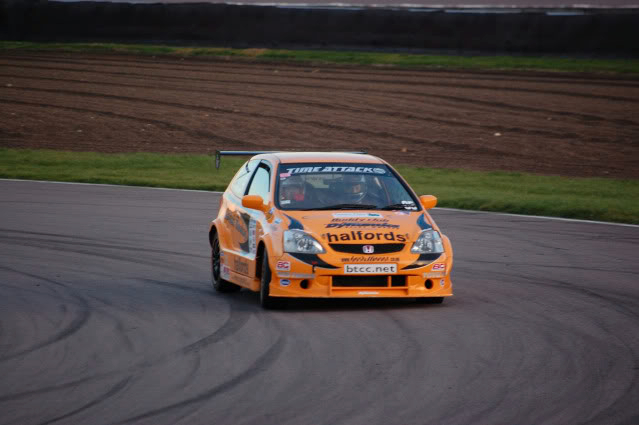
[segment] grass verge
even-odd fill
[[[184,57],[226,57],[241,58],[245,60],[258,60],[311,63],[363,65],[381,65],[403,67],[465,69],[482,70],[537,70],[571,72],[595,72],[639,74],[639,59],[597,59],[575,58],[506,56],[468,56],[354,51],[306,50],[259,49],[250,48],[241,49],[202,47],[181,47],[140,44],[91,43],[47,43],[0,41],[0,51],[20,50],[25,51],[51,51],[93,53],[102,53],[106,52],[148,55],[170,55]]]
[[[502,172],[476,172],[459,170],[422,168],[401,165],[396,167],[418,194],[433,194],[439,198],[438,206],[465,209],[539,215],[639,224],[639,181],[592,178],[571,178]],[[219,170],[215,170],[213,156],[199,155],[169,155],[145,153],[121,154],[107,154],[45,150],[0,149],[0,177],[22,179],[99,183],[208,190],[224,190],[236,171],[245,159],[225,157]]]

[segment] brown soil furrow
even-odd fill
[[[310,70],[301,73],[295,67],[291,73],[286,73],[287,78],[292,79],[325,82],[346,82],[351,83],[365,81],[369,83],[374,83],[394,85],[425,86],[476,89],[501,90],[551,94],[626,102],[639,102],[639,99],[624,96],[607,94],[612,84],[606,84],[604,92],[596,94],[591,93],[596,80],[574,81],[574,85],[579,84],[584,92],[575,92],[574,87],[567,91],[520,87],[524,83],[530,82],[537,85],[541,82],[546,83],[548,79],[541,80],[492,78],[490,79],[484,78],[480,81],[500,82],[500,85],[468,84],[468,80],[479,81],[472,72],[465,77],[454,77],[426,71],[419,76],[408,79],[401,72],[391,73],[387,71],[388,79],[361,79],[361,74],[350,74],[344,78],[328,77],[323,74],[311,72]],[[143,66],[139,65],[133,66],[126,61],[110,64],[93,64],[96,68],[92,70],[87,68],[88,63],[76,62],[81,66],[75,69],[87,72],[93,71],[104,72],[102,67],[122,69],[122,67],[145,70],[161,70],[165,72],[185,72],[210,73],[235,76],[239,75],[262,78],[273,76],[273,72],[239,72],[235,69],[223,70],[216,62],[214,72],[209,64],[206,68],[200,67],[195,69],[185,66],[160,68],[155,64]],[[431,81],[435,78],[424,78],[424,75],[433,74],[438,81]],[[74,68],[67,68],[59,69],[70,71]],[[70,64],[67,62],[57,61],[57,63]],[[402,79],[398,78],[397,74],[402,75]],[[452,82],[448,80],[459,81],[463,82]],[[637,89],[639,86],[630,86]],[[126,74],[118,71],[120,75]],[[629,88],[626,84],[623,88]]]
[[[120,56],[113,54],[111,58],[99,57],[83,60],[74,60],[70,58],[56,61],[55,56],[13,55],[4,55],[0,60],[5,58],[21,61],[37,61],[70,64],[97,66],[125,67],[168,70],[183,72],[187,70],[198,72],[210,72],[213,65],[218,73],[223,68],[233,75],[251,75],[263,77],[274,71],[283,71],[293,73],[320,75],[331,74],[346,75],[345,81],[358,81],[370,76],[388,77],[388,82],[397,81],[398,77],[423,80],[425,76],[443,78],[448,80],[475,81],[487,81],[546,84],[602,86],[609,87],[639,88],[639,83],[634,76],[606,74],[575,73],[540,71],[507,71],[485,70],[458,70],[427,68],[420,69],[373,66],[368,67],[348,65],[322,65],[290,62],[286,63],[274,62],[243,62],[240,58],[235,62],[223,57],[212,57],[204,59],[190,58],[187,62],[178,57],[169,59],[165,57],[150,57],[146,59],[140,59],[135,56]],[[169,67],[177,64],[181,66],[174,68]]]
[[[606,142],[575,133],[523,128],[519,127],[499,125],[483,125],[470,122],[436,118],[426,115],[421,116],[405,112],[391,111],[385,111],[371,108],[351,107],[343,107],[334,104],[287,99],[276,96],[266,96],[237,93],[230,93],[218,90],[198,89],[182,89],[166,87],[161,87],[160,90],[210,94],[261,100],[276,103],[301,105],[333,111],[337,110],[389,117],[393,117],[450,126],[484,130],[493,132],[500,131],[524,135],[537,136],[565,139],[585,139],[600,142]],[[45,81],[86,84],[88,81],[46,77],[24,77],[19,75],[5,74],[0,73],[0,77],[24,79],[34,79]],[[143,84],[129,84],[103,81],[98,83],[94,81],[90,84],[109,86],[150,89],[157,89],[157,87]],[[165,121],[141,120],[151,122],[159,122],[169,125]]]
[[[190,137],[216,141],[216,144],[222,143],[235,145],[240,144],[244,146],[254,146],[255,144],[245,140],[239,140],[221,136],[212,132],[203,130],[194,130],[190,128],[172,123],[138,116],[134,116],[110,111],[104,111],[92,109],[52,104],[50,103],[40,103],[17,100],[0,99],[0,103],[5,104],[10,104],[27,106],[39,108],[54,109],[79,113],[86,114],[86,113],[98,115],[114,119],[138,122],[144,124],[152,124],[165,130],[178,131],[182,132]],[[200,142],[187,140],[180,142],[182,145],[191,143],[195,146],[201,146]]]
[[[542,73],[469,72],[404,70],[361,67],[250,63],[217,59],[138,58],[134,56],[65,54],[50,54],[33,57],[0,56],[0,146],[40,147],[111,152],[141,151],[210,153],[213,149],[365,149],[392,162],[429,166],[493,170],[498,169],[553,174],[639,178],[639,122],[633,113],[639,98],[638,79]]]
[[[304,120],[254,113],[238,112],[228,109],[198,105],[190,105],[171,102],[164,102],[127,96],[110,95],[70,90],[56,90],[37,88],[20,88],[16,90],[33,91],[39,93],[65,94],[67,95],[105,99],[121,100],[131,102],[137,102],[157,106],[167,106],[185,109],[190,109],[212,113],[231,114],[242,115],[262,120],[267,119],[288,124],[294,124],[328,130],[334,130],[338,132],[357,136],[365,135],[379,139],[389,139],[419,145],[427,145],[431,147],[447,147],[454,150],[468,151],[469,147],[465,144],[450,141],[434,140],[423,137],[412,137],[381,131],[373,131],[362,128],[353,128],[341,125],[308,120]],[[520,156],[516,153],[503,151],[500,155],[511,156]],[[200,132],[198,136],[212,137],[205,132]],[[74,108],[80,113],[85,108]],[[237,140],[229,140],[229,142],[240,142]],[[311,146],[317,142],[311,142]],[[474,150],[470,146],[470,151]]]
[[[574,91],[552,90],[522,87],[523,80],[515,80],[513,85],[505,85],[503,80],[492,79],[487,81],[500,81],[501,85],[488,85],[472,84],[457,82],[453,83],[445,81],[429,81],[423,78],[416,80],[402,80],[395,77],[386,79],[374,79],[368,78],[364,81],[368,84],[382,84],[392,86],[428,87],[479,90],[496,90],[540,94],[608,100],[618,102],[624,102],[639,103],[639,99],[629,97],[604,94],[581,93]],[[302,75],[298,74],[287,77],[291,79],[318,82],[358,83],[363,80],[355,77],[343,78],[320,76],[307,72]],[[217,68],[213,71],[217,75],[224,75],[235,76],[240,75],[257,77],[262,79],[269,75],[264,73],[246,73],[239,74],[234,70],[224,71]],[[130,72],[112,71],[110,75],[144,76],[143,74]],[[160,68],[156,66],[136,66],[132,68],[129,64],[128,68],[156,70]],[[182,66],[173,68],[161,68],[164,72],[169,71],[186,72]],[[51,70],[70,71],[72,68],[46,67]],[[83,67],[82,72],[93,72],[104,73],[103,69],[90,70]],[[103,66],[123,69],[120,64],[108,64]],[[198,79],[204,82],[214,80],[208,79]],[[304,88],[310,85],[297,83]],[[198,72],[212,72],[209,70],[198,70]],[[589,89],[583,86],[584,91]]]
[[[272,82],[224,79],[199,78],[179,76],[170,77],[171,80],[179,80],[191,82],[200,82],[212,84],[231,84],[240,85],[245,88],[251,85],[289,88],[335,90],[355,92],[361,92],[386,94],[396,96],[408,96],[439,99],[451,101],[506,109],[510,111],[517,110],[521,112],[535,112],[547,115],[554,115],[579,119],[586,122],[606,120],[605,118],[592,114],[580,113],[519,105],[504,102],[486,101],[479,99],[472,99],[468,97],[463,97],[413,91],[404,91],[390,90],[366,87],[361,88],[345,87],[332,87],[284,82]],[[165,77],[153,76],[146,76],[142,74],[122,72],[112,72],[107,75],[133,76],[143,78],[147,80],[164,80]],[[637,126],[639,123],[629,119],[613,119],[613,123],[624,126]],[[83,71],[99,74],[104,74],[97,71]],[[486,95],[491,95],[490,90]]]

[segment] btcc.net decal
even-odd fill
[[[392,274],[397,273],[397,264],[344,264],[344,274]]]

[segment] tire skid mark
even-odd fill
[[[128,418],[114,424],[126,424],[135,422],[153,417],[209,400],[234,388],[252,378],[268,370],[268,368],[278,360],[284,349],[286,342],[284,337],[280,336],[275,342],[246,369],[241,373],[230,379],[209,389],[194,396],[172,404],[145,412]]]
[[[102,240],[100,239],[92,238],[74,235],[61,234],[55,233],[37,232],[4,228],[0,228],[0,232],[21,234],[24,235],[47,236],[52,237],[67,238],[65,239],[80,240],[91,241]],[[78,205],[75,202],[74,205]]]
[[[88,304],[85,299],[77,295],[69,288],[63,284],[54,280],[0,265],[0,270],[6,271],[39,280],[62,288],[66,291],[69,291],[72,298],[76,301],[79,308],[78,313],[65,328],[59,331],[48,338],[29,347],[10,354],[6,355],[0,357],[0,362],[5,362],[31,353],[62,341],[76,333],[86,325],[91,316],[91,312]]]
[[[590,298],[604,301],[609,308],[627,317],[637,323],[639,323],[639,311],[637,303],[629,301],[627,296],[612,297],[606,293],[603,294],[591,289],[585,288],[564,280],[546,278],[546,282],[534,279],[529,276],[518,274],[517,277],[532,285],[537,285],[548,286],[565,291],[575,292]],[[639,374],[631,373],[632,378],[626,387],[627,391],[607,406],[601,409],[593,416],[582,424],[599,424],[605,419],[609,418],[618,411],[618,406],[625,406],[632,405],[639,391]],[[600,321],[599,325],[602,331],[611,336],[626,348],[633,362],[633,371],[639,370],[639,353],[630,344],[626,339],[621,337]]]
[[[116,377],[123,374],[135,374],[159,365],[164,364],[186,355],[198,354],[203,349],[222,341],[242,329],[251,317],[253,312],[248,311],[244,309],[230,308],[230,313],[225,322],[217,329],[210,334],[203,337],[191,343],[177,349],[169,353],[157,355],[156,357],[140,361],[135,364],[120,370],[101,373],[63,383],[22,392],[4,395],[0,395],[0,402],[17,400],[51,392],[74,388],[81,385],[103,379]],[[176,284],[170,287],[186,290],[189,290]]]
[[[618,313],[622,314],[635,321],[639,322],[639,309],[637,309],[637,301],[629,300],[626,296],[620,295],[616,297],[612,296],[607,292],[602,293],[598,291],[580,286],[564,280],[556,279],[551,279],[547,277],[543,279],[537,279],[525,274],[518,272],[501,272],[493,270],[494,274],[509,278],[516,277],[531,285],[545,286],[566,291],[574,292],[587,297],[597,299],[605,302],[610,308]]]
[[[76,245],[74,244],[50,244],[34,241],[30,241],[26,239],[16,239],[11,242],[12,245],[19,246],[32,247],[60,252],[65,252],[85,255],[112,260],[127,262],[134,264],[144,265],[156,267],[174,269],[177,264],[170,263],[165,260],[158,260],[156,261],[147,259],[143,260],[137,257],[133,258],[129,256],[125,256],[114,254],[108,254],[103,252],[95,251],[83,250],[68,248],[61,250],[59,246],[53,246],[56,245]]]
[[[0,241],[4,240],[9,242],[16,241],[29,241],[64,245],[83,246],[91,248],[98,248],[115,249],[123,251],[145,252],[150,253],[165,254],[178,256],[182,256],[190,258],[198,258],[207,259],[210,257],[190,253],[157,249],[153,249],[127,246],[121,245],[94,243],[74,241],[69,241],[30,237],[18,237],[4,236],[0,235]]]
[[[601,95],[586,93],[580,93],[572,91],[554,90],[549,90],[520,87],[510,87],[502,85],[493,86],[473,84],[439,82],[431,82],[421,79],[415,81],[397,80],[399,79],[390,77],[387,79],[366,79],[366,83],[406,86],[440,87],[457,88],[476,90],[494,90],[545,94],[569,97],[575,97],[606,100],[618,102],[624,102],[639,103],[639,99],[607,95]],[[351,83],[360,81],[354,78],[344,78],[320,76],[298,74],[293,76],[287,75],[292,79],[326,82],[347,82]],[[215,74],[238,75],[238,72],[230,71],[222,71],[218,69],[214,69]],[[184,72],[184,67],[165,67],[160,68],[165,70]],[[242,72],[241,75],[248,76],[265,77],[264,73],[254,73]],[[161,67],[153,66],[136,66],[136,68],[157,70]],[[192,71],[187,70],[191,72],[211,72],[211,68]],[[120,65],[102,65],[98,64],[97,66],[116,67],[121,70]],[[64,68],[58,70],[63,70],[72,71],[74,68]],[[487,81],[504,81],[499,79],[493,79]],[[133,73],[129,75],[137,75],[141,76],[143,75]],[[95,72],[86,69],[84,72]],[[521,80],[514,80],[517,82],[526,82]],[[461,77],[459,80],[464,81]]]
[[[632,275],[639,275],[639,273],[635,271],[630,271],[614,269],[614,270],[600,268],[579,266],[568,266],[547,264],[523,263],[506,260],[500,261],[489,261],[465,259],[464,262],[470,264],[488,265],[492,264],[525,267],[538,267],[546,269],[550,268],[570,270],[586,271],[606,273],[620,273]]]
[[[103,403],[125,389],[131,380],[132,376],[129,376],[116,383],[105,393],[83,405],[78,408],[64,414],[40,423],[38,425],[49,425],[54,423],[74,416],[95,406]]]
[[[404,366],[402,376],[392,376],[399,384],[413,375],[415,365],[424,364],[424,358],[420,355],[421,351],[420,344],[409,328],[397,317],[398,315],[392,311],[381,311],[398,330],[394,337],[403,338],[403,349],[401,362]],[[352,400],[351,406],[345,411],[333,417],[326,423],[335,425],[352,423],[356,422],[355,418],[363,412],[369,405],[371,399],[363,400]],[[378,392],[382,392],[380,399],[386,397],[386,387],[391,383],[386,380],[383,385],[380,385]],[[369,373],[363,378],[367,380],[367,385],[372,384],[368,379],[372,375]]]
[[[594,340],[598,341],[597,337],[572,327],[567,327],[561,318],[554,316],[539,316],[528,313],[523,317],[519,311],[512,310],[508,302],[503,301],[499,304],[503,309],[501,314],[510,321],[521,321],[526,323],[526,327],[538,331],[549,330],[543,334],[550,338],[555,336],[557,329],[565,328],[573,336],[582,338],[584,342],[579,344],[580,347],[594,346]],[[542,285],[562,290],[575,291],[588,297],[593,295],[598,299],[600,294],[592,293],[583,293],[581,288],[568,282],[556,280],[546,283],[541,279],[536,279],[528,274],[499,272],[491,270],[492,281],[497,276],[509,281],[513,278],[520,279],[531,285]],[[575,352],[573,347],[561,350],[564,365],[561,369],[566,369],[566,362],[573,369],[568,373],[564,370],[563,374],[570,373],[571,378],[580,371],[586,374],[581,380],[595,380],[601,372],[596,370],[593,374],[590,369],[578,369],[574,361]],[[637,356],[627,342],[599,322],[599,330],[601,334],[607,336],[612,334],[619,343],[626,347],[633,357],[636,367],[637,361]],[[563,404],[555,407],[548,411],[543,413],[543,417],[538,419],[533,423],[548,423],[562,413],[565,407]],[[490,423],[495,421],[490,418],[486,418],[482,413],[464,421],[463,423]],[[523,411],[518,412],[519,417],[531,418],[530,413],[539,414],[534,406],[528,408],[529,412]],[[545,346],[552,350],[556,350],[560,347],[551,340]],[[632,380],[626,388],[636,388],[637,377],[635,373]],[[594,384],[581,382],[586,387],[596,388]],[[616,301],[611,299],[609,304],[616,310]],[[499,422],[516,423],[515,419],[508,421],[503,420]],[[489,296],[486,301],[494,303],[496,302]],[[596,320],[595,316],[589,315],[589,319]],[[514,313],[505,313],[510,308]],[[491,402],[491,406],[498,407],[498,406]],[[624,406],[632,405],[631,401]],[[491,408],[487,413],[496,409]],[[521,384],[514,387],[521,388]],[[629,398],[625,394],[622,398]],[[598,302],[592,305],[600,305]],[[580,421],[579,423],[589,423]]]
[[[159,87],[141,84],[102,82],[90,82],[79,80],[45,77],[26,77],[1,74],[0,76],[6,76],[36,80],[50,81],[108,86],[150,89],[183,93],[188,92],[200,94],[204,93],[231,97],[256,99],[277,103],[301,105],[314,107],[331,111],[340,110],[348,112],[365,113],[385,117],[392,117],[464,128],[487,130],[492,132],[501,131],[510,133],[566,139],[585,140],[602,143],[612,143],[608,140],[602,140],[584,137],[578,134],[537,129],[527,129],[519,127],[510,127],[502,125],[484,125],[439,118],[435,118],[430,115],[421,116],[407,112],[391,111],[384,111],[371,108],[344,107],[333,104],[280,98],[276,93],[272,96],[257,95],[206,89],[194,89]],[[200,134],[207,132],[196,131],[189,128],[162,121],[137,118],[143,122],[149,121],[157,125],[163,125],[205,138],[218,136],[207,134]],[[114,114],[120,117],[121,114]]]
[[[418,93],[411,91],[388,90],[367,88],[339,87],[333,87],[326,85],[315,85],[286,82],[282,83],[244,80],[231,80],[168,76],[149,76],[142,74],[137,74],[118,72],[106,72],[83,70],[84,73],[89,73],[134,76],[145,80],[158,79],[162,81],[171,80],[196,81],[211,83],[236,84],[244,87],[248,85],[278,87],[293,87],[328,90],[329,89],[352,92],[378,93],[395,97],[400,96],[441,99],[464,104],[478,105],[510,110],[517,110],[523,112],[532,112],[577,118],[583,121],[590,122],[608,121],[620,125],[639,126],[638,122],[626,119],[609,119],[590,114],[573,112],[562,110],[553,110],[521,105],[515,105],[503,102],[481,100],[465,97],[428,93]],[[94,83],[89,80],[85,83]]]

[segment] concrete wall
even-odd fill
[[[369,9],[359,10],[313,10],[215,4],[140,4],[84,2],[74,3],[59,3],[40,0],[5,0],[0,16],[0,38],[17,40],[80,40],[197,43],[224,46],[244,47],[249,45],[291,47],[373,47],[480,51],[488,53],[540,53],[616,55],[639,58],[639,10],[625,11],[605,11],[577,16],[552,16],[540,11],[512,14],[451,13],[439,12],[417,13],[413,12]]]

